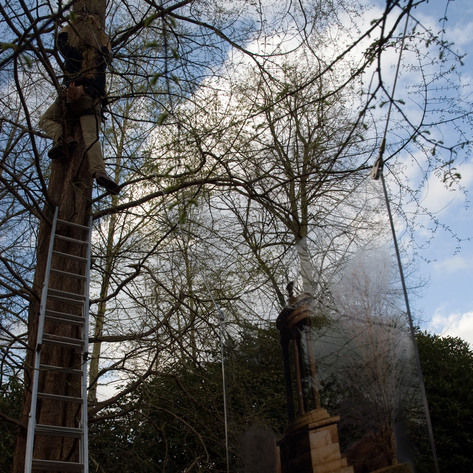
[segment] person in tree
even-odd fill
[[[90,172],[98,184],[106,189],[112,194],[117,195],[120,187],[106,173],[102,151],[99,139],[99,133],[101,122],[103,118],[103,110],[107,103],[105,86],[106,82],[106,69],[111,59],[111,47],[109,39],[101,27],[99,22],[92,14],[81,14],[61,30],[57,36],[56,43],[58,49],[64,59],[64,76],[61,96],[51,105],[40,119],[39,126],[53,141],[53,145],[47,155],[52,159],[65,159],[78,144],[74,137],[67,134],[66,122],[70,120],[79,119],[88,160]]]

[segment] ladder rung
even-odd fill
[[[64,322],[77,325],[81,325],[84,324],[85,320],[83,316],[71,314],[51,310],[47,309],[44,316],[48,319],[53,319],[57,321]]]
[[[89,231],[89,227],[81,224],[76,223],[63,220],[59,219],[57,219],[57,222],[72,227],[78,228]]]
[[[61,367],[59,366],[40,364],[39,369],[43,371],[49,371],[67,374],[82,375],[84,374],[83,370],[79,369]]]
[[[88,278],[84,275],[82,275],[64,271],[58,269],[52,268],[51,267],[51,272],[62,275],[66,277],[75,278],[83,280],[85,280]]]
[[[51,334],[43,333],[43,343],[47,343],[68,348],[83,348],[84,344],[84,340],[72,338],[70,337],[62,336]]]
[[[65,303],[78,306],[82,306],[84,303],[85,302],[80,300],[64,297],[60,297],[60,296],[56,294],[57,295],[51,295],[50,294],[49,299],[64,303]]]
[[[88,240],[82,240],[66,236],[58,234],[55,235],[56,238],[61,240],[70,242],[83,245],[88,245]]]
[[[84,263],[87,263],[87,258],[71,254],[61,252],[54,250],[53,249],[53,253],[54,255],[66,258],[74,259],[80,261]]]
[[[59,426],[53,425],[37,424],[35,431],[36,434],[61,437],[66,437],[81,438],[83,434],[83,430],[79,428]]]
[[[83,294],[72,293],[55,289],[48,288],[48,298],[65,302],[73,303],[75,304],[84,302],[86,298]]]
[[[86,299],[84,294],[73,293],[57,289],[49,288],[48,291],[48,295],[61,297],[64,298],[74,299],[78,300],[82,300]]]
[[[84,464],[75,462],[69,462],[53,460],[33,459],[32,464],[33,469],[37,470],[56,471],[72,472],[76,472],[80,473],[84,471]]]
[[[51,393],[38,392],[37,394],[38,398],[53,400],[77,403],[82,403],[83,401],[81,397],[71,396],[62,395]]]

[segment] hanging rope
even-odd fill
[[[383,135],[379,150],[378,157],[371,171],[371,177],[375,180],[381,179],[385,201],[391,229],[396,256],[404,297],[409,324],[411,337],[414,350],[416,364],[425,413],[428,432],[431,448],[435,471],[435,473],[440,473],[433,429],[430,416],[430,412],[425,387],[424,381],[413,321],[403,269],[392,213],[383,171],[384,165],[383,157],[386,146],[386,138],[388,130],[397,82],[399,76],[402,54],[404,46],[410,14],[411,1],[406,10],[406,20],[402,37],[401,46],[398,58],[392,91],[389,98],[389,106]]]

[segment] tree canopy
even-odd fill
[[[473,432],[473,426],[471,420],[473,369],[473,352],[468,343],[457,337],[443,337],[425,332],[418,332],[417,338],[433,426],[439,459],[439,464],[442,471],[453,469],[460,472],[466,472],[471,470],[472,462],[468,452]]]

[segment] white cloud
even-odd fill
[[[441,336],[447,336],[458,337],[469,343],[471,348],[473,348],[473,311],[469,311],[464,313],[452,313],[445,315],[440,308],[435,313],[431,321],[431,329],[437,334]]]
[[[421,203],[433,213],[440,214],[447,210],[451,211],[451,206],[455,204],[459,204],[463,205],[465,201],[465,196],[455,183],[451,187],[447,187],[437,175],[432,174],[429,179],[423,191],[423,198]],[[457,166],[455,171],[460,173],[461,177],[459,184],[462,188],[470,188],[473,181],[473,164],[469,163],[465,163]]]
[[[446,273],[450,274],[458,271],[467,269],[471,269],[472,265],[468,262],[466,258],[460,255],[456,255],[448,258],[446,258],[433,264],[436,271],[440,273]]]
[[[441,28],[445,28],[445,32],[441,38],[454,43],[454,50],[458,48],[467,46],[471,43],[473,35],[473,21],[468,21],[471,17],[472,10],[470,2],[462,1],[458,2],[451,2],[446,12],[444,3],[436,5],[432,4],[427,6],[427,11],[416,12],[415,16],[419,20],[421,24],[429,28],[435,33],[439,32]],[[446,14],[446,22],[439,20]]]
[[[467,23],[458,23],[452,28],[450,28],[448,22],[446,26],[447,36],[449,40],[453,41],[455,46],[462,47],[469,46],[472,40],[473,32],[473,22],[469,22]]]

